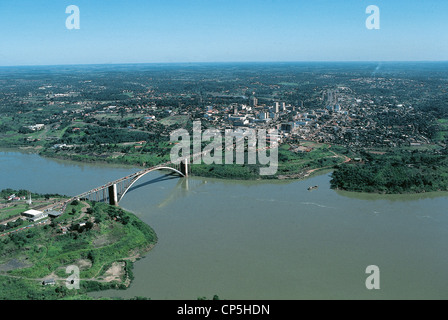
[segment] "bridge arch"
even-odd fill
[[[180,171],[174,168],[166,166],[162,166],[154,168],[153,168],[149,170],[142,173],[143,174],[138,175],[132,179],[132,181],[129,186],[128,185],[122,194],[121,194],[117,200],[118,203],[122,200],[125,195],[133,185],[134,184],[140,179],[147,174],[154,171],[159,170],[170,170],[179,174],[180,176],[185,177],[185,175]]]

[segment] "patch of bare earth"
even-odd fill
[[[109,269],[105,271],[104,276],[104,281],[106,282],[117,281],[121,281],[121,280],[125,274],[125,262],[114,262]]]
[[[123,260],[129,260],[133,262],[134,262],[138,259],[143,257],[144,255],[145,254],[150,251],[154,248],[155,244],[151,244],[146,247],[142,249],[135,249],[130,251],[128,257]]]
[[[80,259],[75,262],[75,263],[79,268],[81,270],[86,270],[91,268],[92,264],[92,262],[88,259]]]

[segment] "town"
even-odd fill
[[[419,93],[429,98],[432,84],[408,78],[376,77],[345,74],[346,82],[342,85],[330,85],[340,80],[334,75],[311,74],[306,86],[296,81],[304,76],[300,73],[287,76],[282,74],[283,69],[253,75],[243,69],[236,79],[231,78],[230,70],[224,68],[220,73],[220,80],[216,80],[217,75],[194,70],[190,76],[183,68],[163,74],[156,69],[155,74],[143,68],[139,73],[150,73],[146,78],[128,79],[132,70],[124,72],[113,78],[105,79],[103,73],[97,74],[86,73],[73,79],[68,75],[55,82],[45,79],[26,80],[19,78],[4,86],[0,101],[3,120],[0,125],[0,133],[3,143],[9,146],[26,147],[80,154],[87,149],[103,158],[106,153],[116,158],[125,155],[131,149],[144,149],[145,142],[153,142],[153,137],[167,141],[170,133],[181,126],[190,130],[193,121],[200,120],[205,128],[227,129],[270,128],[278,130],[281,143],[291,143],[293,150],[300,152],[308,148],[300,148],[300,140],[340,145],[357,151],[367,148],[386,148],[429,145],[434,131],[434,119],[415,105],[412,95]],[[397,87],[404,87],[415,91],[410,95],[373,95],[368,92],[376,88],[385,92]],[[26,91],[10,93],[10,89],[19,83],[25,84]],[[201,79],[202,84],[196,84],[196,78]],[[442,147],[446,141],[439,139]],[[111,129],[115,129],[112,137]]]
[[[447,135],[446,110],[442,107],[447,91],[437,79],[443,76],[434,64],[432,73],[422,76],[418,69],[403,73],[400,65],[369,63],[365,64],[349,63],[305,64],[296,63],[258,64],[254,63],[210,64],[192,65],[175,64],[168,66],[153,64],[131,65],[104,65],[93,68],[79,66],[43,71],[39,77],[27,76],[27,69],[2,75],[3,83],[0,99],[0,147],[15,148],[36,152],[43,156],[87,162],[104,162],[145,167],[152,167],[168,161],[175,142],[169,138],[178,129],[184,129],[192,134],[195,123],[200,123],[202,130],[217,130],[223,137],[228,130],[243,134],[255,130],[276,131],[268,138],[278,145],[278,170],[269,176],[260,177],[259,164],[245,166],[194,164],[191,168],[193,175],[238,179],[294,179],[307,177],[322,170],[331,169],[345,163],[377,163],[399,153],[402,159],[407,158],[406,152],[424,153],[424,156],[436,157],[446,152]],[[416,166],[415,160],[409,159],[403,162],[409,169]],[[428,181],[428,190],[444,188],[444,184],[436,188]],[[339,181],[334,188],[346,188]],[[386,155],[374,161],[369,161],[381,155]]]

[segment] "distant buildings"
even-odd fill
[[[251,106],[256,107],[258,104],[258,99],[256,97],[252,97],[251,104]]]
[[[261,120],[265,120],[269,119],[269,113],[267,112],[260,112],[258,115],[258,119]]]
[[[279,113],[280,111],[280,106],[279,102],[275,102],[274,105],[274,109],[275,113]]]
[[[13,194],[9,196],[7,200],[10,201],[26,200],[25,199],[25,197],[24,196],[20,197],[15,195],[16,194]]]
[[[45,126],[44,124],[37,124],[29,126],[27,128],[33,131],[38,131],[42,130]]]
[[[296,132],[301,128],[305,126],[307,126],[308,122],[306,121],[296,121],[294,122],[282,123],[280,128],[281,130],[282,131],[286,133],[292,133]]]
[[[230,116],[229,114],[228,120],[235,126],[243,126],[249,124],[249,121],[246,116]]]

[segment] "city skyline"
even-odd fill
[[[0,5],[0,27],[3,45],[0,49],[0,66],[98,64],[155,63],[234,62],[357,61],[446,61],[448,56],[448,38],[442,31],[448,29],[448,23],[444,16],[448,10],[448,2],[437,0],[427,3],[399,0],[389,3],[383,0],[362,1],[352,0],[336,3],[326,0],[309,2],[284,0],[280,1],[257,0],[237,1],[172,0],[164,1],[121,1],[95,2],[83,0],[73,1],[36,1],[22,0],[20,6],[14,1],[3,1]],[[375,4],[380,10],[381,29],[371,30],[366,28],[366,20],[369,16],[365,8]],[[66,21],[70,14],[65,12],[69,5],[76,5],[80,11],[80,29],[67,30]]]

